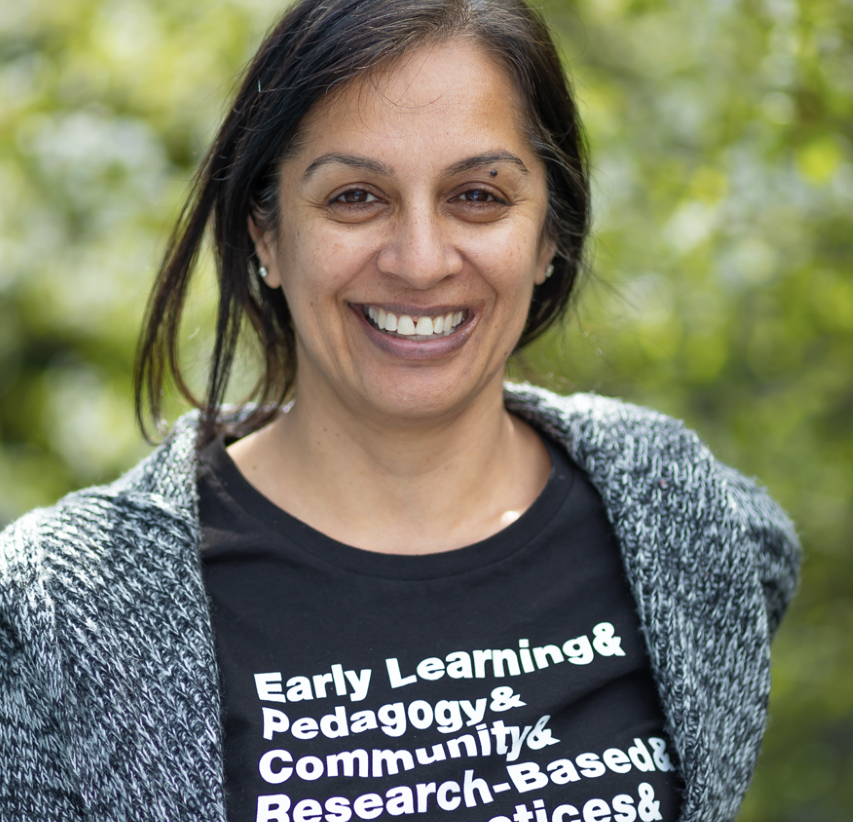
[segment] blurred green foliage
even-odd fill
[[[593,148],[596,217],[593,271],[570,322],[535,345],[516,369],[562,391],[593,389],[653,406],[689,421],[725,460],[765,482],[798,522],[807,554],[801,593],[777,640],[771,726],[741,822],[840,822],[853,816],[853,461],[853,1],[839,0],[545,0],[573,75]],[[160,252],[196,163],[206,146],[241,68],[282,5],[271,0],[5,0],[0,6],[0,524],[75,487],[112,477],[146,451],[131,418],[130,372],[137,327]],[[212,287],[203,280],[186,333],[187,356],[202,362]]]

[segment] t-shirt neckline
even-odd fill
[[[250,517],[270,539],[267,547],[290,554],[295,550],[304,559],[364,576],[404,580],[423,580],[454,576],[487,568],[512,556],[535,541],[557,516],[570,495],[578,470],[562,447],[540,434],[551,461],[551,470],[544,489],[523,514],[505,528],[481,541],[448,551],[419,555],[381,553],[349,545],[332,538],[285,511],[256,489],[243,475],[227,451],[223,436],[215,439],[204,448],[200,455],[200,471],[216,485],[220,499]],[[204,553],[212,557],[216,549]]]

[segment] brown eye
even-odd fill
[[[356,205],[367,204],[377,200],[376,196],[366,190],[360,189],[352,189],[337,196],[333,201],[349,205]]]
[[[467,202],[482,204],[497,203],[503,205],[507,205],[506,201],[499,198],[489,190],[483,189],[471,189],[460,194],[458,199]]]
[[[462,194],[461,197],[472,202],[487,202],[491,199],[495,199],[490,192],[480,189],[473,189]]]

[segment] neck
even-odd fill
[[[533,502],[548,476],[548,456],[534,431],[504,410],[501,379],[496,379],[468,406],[435,420],[379,419],[351,412],[333,399],[308,392],[298,395],[293,407],[268,428],[232,446],[229,451],[248,480],[280,507],[335,539],[357,547],[389,553],[425,553],[454,549],[480,540],[506,526]]]

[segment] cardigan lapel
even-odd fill
[[[763,596],[751,552],[741,523],[737,521],[709,450],[682,423],[652,411],[594,395],[559,396],[527,386],[507,386],[506,407],[561,442],[601,494],[622,551],[625,570],[634,595],[669,734],[676,749],[686,789],[681,817],[682,822],[722,822],[735,817],[754,767],[765,722],[769,683],[769,639]]]
[[[207,598],[203,585],[199,556],[194,419],[183,419],[168,442],[113,486],[82,493],[84,517],[75,523],[88,536],[73,548],[75,561],[62,566],[58,584],[68,585],[56,623],[61,627],[70,680],[66,698],[72,756],[77,772],[87,819],[115,822],[225,822],[218,672]]]

